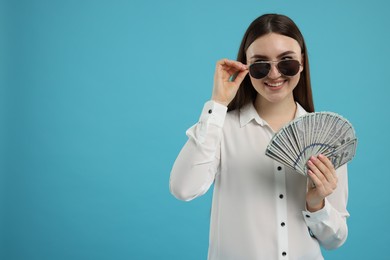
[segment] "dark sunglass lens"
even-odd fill
[[[263,78],[268,75],[268,74],[270,70],[270,64],[268,63],[253,63],[249,68],[250,75],[254,78],[259,79]]]
[[[286,76],[293,76],[297,74],[299,72],[300,64],[297,60],[282,60],[284,61],[280,61],[277,66],[280,73]]]

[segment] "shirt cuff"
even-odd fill
[[[203,108],[202,113],[199,120],[203,123],[208,122],[206,123],[212,124],[218,126],[222,128],[223,126],[227,111],[227,107],[214,101],[210,100],[210,101],[206,102]]]
[[[316,224],[320,222],[325,222],[330,218],[331,212],[331,207],[327,199],[325,199],[324,206],[323,208],[315,212],[306,211],[302,211],[304,218],[306,223],[309,227]]]

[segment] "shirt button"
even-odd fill
[[[282,169],[281,165],[280,167],[279,165],[277,168],[278,171],[281,171]]]
[[[308,218],[310,218],[310,215],[304,215]]]
[[[283,199],[284,195],[283,197],[283,194],[280,194],[279,197],[281,199]]]
[[[281,225],[283,228],[285,226],[285,222],[282,222]]]
[[[211,114],[212,113],[212,109],[208,110],[208,113]]]
[[[282,256],[286,256],[287,254],[288,253],[284,252],[283,251]]]

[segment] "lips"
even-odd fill
[[[283,84],[284,83],[286,82],[284,81],[279,81],[277,82],[264,82],[265,85],[272,88],[277,89],[275,88],[280,88]]]

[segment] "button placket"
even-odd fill
[[[285,166],[279,164],[275,162],[274,168],[275,170],[276,195],[277,215],[276,219],[278,224],[278,246],[279,250],[278,259],[288,259],[288,240],[287,217],[287,210],[286,193]]]

